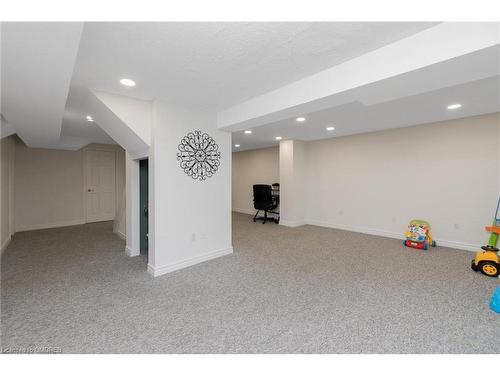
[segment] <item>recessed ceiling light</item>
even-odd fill
[[[94,122],[94,118],[93,120],[92,116],[88,115],[87,114],[86,119],[88,122]]]
[[[131,80],[132,79],[122,78],[124,79],[120,79],[120,83],[125,86],[132,87],[134,87],[136,85],[135,81]]]
[[[275,137],[276,140],[282,140],[282,137],[280,136]]]
[[[234,146],[237,148],[241,147],[240,146],[240,144],[235,144]]]
[[[303,122],[307,119],[304,117],[297,117],[296,120],[298,122]]]
[[[458,103],[454,104],[452,104],[447,107],[450,110],[457,109],[461,107],[462,107],[462,105]]]
[[[252,131],[250,130],[245,130],[244,133],[247,134],[252,134]]]
[[[335,130],[335,127],[329,126],[331,127],[327,127],[326,129],[327,131],[331,131]]]

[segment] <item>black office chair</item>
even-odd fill
[[[268,213],[279,214],[272,211],[277,208],[278,204],[278,200],[274,197],[273,197],[271,185],[257,184],[259,185],[253,185],[254,203],[254,207],[257,211],[253,219],[254,223],[257,220],[263,220],[263,224],[265,224],[267,220],[273,220],[273,219],[268,217]],[[261,210],[264,211],[264,217],[257,217]],[[279,223],[279,217],[274,220],[275,223]]]
[[[271,192],[273,197],[273,199],[275,199],[277,207],[278,205],[279,207],[280,191],[280,184],[278,183],[273,183]]]

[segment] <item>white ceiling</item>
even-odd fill
[[[430,27],[436,23],[279,23],[85,23],[63,125],[63,134],[92,138],[92,142],[109,143],[111,138],[96,125],[85,121],[84,97],[86,88],[148,100],[160,98],[180,103],[185,106],[206,107],[216,111],[272,89],[378,48]],[[118,84],[121,77],[128,77],[138,82],[136,87],[128,88]]]
[[[88,122],[85,118],[86,112],[81,105],[79,110],[75,110],[74,102],[70,102],[73,103],[66,107],[66,111],[63,118],[62,127],[62,134],[69,136],[80,137],[86,139],[91,143],[113,144],[116,143],[96,122]]]
[[[373,105],[366,105],[358,101],[352,102],[309,114],[303,114],[307,121],[300,123],[291,118],[251,129],[253,134],[248,135],[241,131],[233,133],[233,151],[239,151],[276,146],[280,143],[274,138],[279,135],[285,139],[294,139],[308,141],[320,139],[344,136],[354,134],[435,122],[495,112],[500,112],[500,76],[496,75],[488,78],[433,91],[392,100]],[[460,109],[448,110],[447,106],[454,103],[459,103],[463,105]],[[325,129],[331,125],[336,129],[330,132]],[[234,144],[240,144],[239,148],[234,147]],[[369,89],[364,88],[360,92]]]
[[[291,23],[100,23],[84,23],[64,113],[61,134],[66,144],[76,145],[82,142],[110,143],[115,142],[97,124],[86,122],[85,117],[89,110],[86,98],[88,89],[128,96],[144,100],[163,99],[186,106],[210,108],[215,112],[390,44],[436,25],[436,23],[362,23]],[[443,101],[453,93],[460,93],[474,105],[464,105],[459,116],[492,110],[498,94],[494,87],[498,82],[493,79],[465,85],[458,85],[422,94],[392,97],[379,94],[383,101],[370,106],[366,102],[353,100],[347,104],[316,113],[307,115],[308,121],[300,128],[290,119],[256,129],[251,137],[234,134],[234,141],[242,143],[242,149],[262,147],[276,143],[270,139],[280,132],[282,136],[303,139],[316,139],[332,136],[324,131],[325,123],[335,121],[338,135],[383,128],[412,125],[421,121],[436,121],[451,116],[446,112],[439,115],[430,107],[433,102]],[[54,108],[34,105],[42,98],[26,101],[11,99],[2,102],[2,115],[15,127],[19,125],[6,114],[4,103],[15,108],[18,113],[45,110],[47,118],[54,115]],[[50,40],[33,39],[34,46],[27,42],[24,50],[42,50],[48,43],[68,49],[70,43],[60,35]],[[11,78],[9,89],[5,90],[2,78],[2,94],[8,97],[13,92],[31,92],[33,85],[27,80]],[[25,54],[20,62],[42,77],[54,70]],[[37,124],[35,116],[23,124],[30,137],[42,137],[45,125]],[[129,88],[119,85],[119,79],[124,77],[135,79],[137,87]],[[9,67],[15,70],[16,51],[14,42],[7,42],[12,46]],[[55,92],[63,86],[55,77],[49,88]],[[374,98],[371,87],[366,87],[360,94]],[[386,85],[401,84],[405,82],[387,80]],[[376,122],[366,122],[367,117],[377,118]],[[2,64],[6,61],[2,42]],[[425,108],[426,116],[414,108]],[[15,42],[18,35],[6,35]],[[388,120],[388,113],[394,116]]]
[[[253,127],[251,135],[245,134],[243,129],[233,132],[233,144],[240,144],[239,148],[233,147],[234,152],[277,145],[276,135],[286,139],[295,139],[307,141],[421,124],[466,117],[496,112],[500,112],[500,44],[432,65],[336,94],[330,99],[328,108],[299,114],[306,118],[306,122],[295,122],[295,116]],[[460,103],[462,108],[448,111],[447,106],[454,103]],[[335,131],[327,131],[326,127],[335,126]]]
[[[186,105],[205,106],[217,111],[252,97],[368,52],[432,26],[433,23],[210,23],[85,23],[78,58],[73,77],[73,85],[82,86],[118,94],[123,94],[146,100],[158,98],[176,101]],[[118,83],[119,78],[126,76],[137,81],[137,86],[133,90],[125,88]]]
[[[48,147],[59,142],[61,134],[61,124],[82,30],[82,23],[2,23],[1,28],[2,39],[1,48],[1,112],[4,118],[15,127],[18,134],[27,145],[39,147]]]

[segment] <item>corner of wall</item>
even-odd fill
[[[233,247],[213,251],[179,261],[159,266],[154,266],[148,263],[148,272],[155,277],[159,276],[179,270],[188,267],[224,256],[229,255],[233,253]]]

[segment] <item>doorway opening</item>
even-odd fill
[[[139,161],[139,191],[140,223],[140,239],[139,243],[140,247],[140,254],[148,257],[148,244],[149,222],[149,208],[148,204],[149,200],[149,195],[148,191],[149,187],[148,181],[149,177],[148,168],[148,159],[143,159]]]

